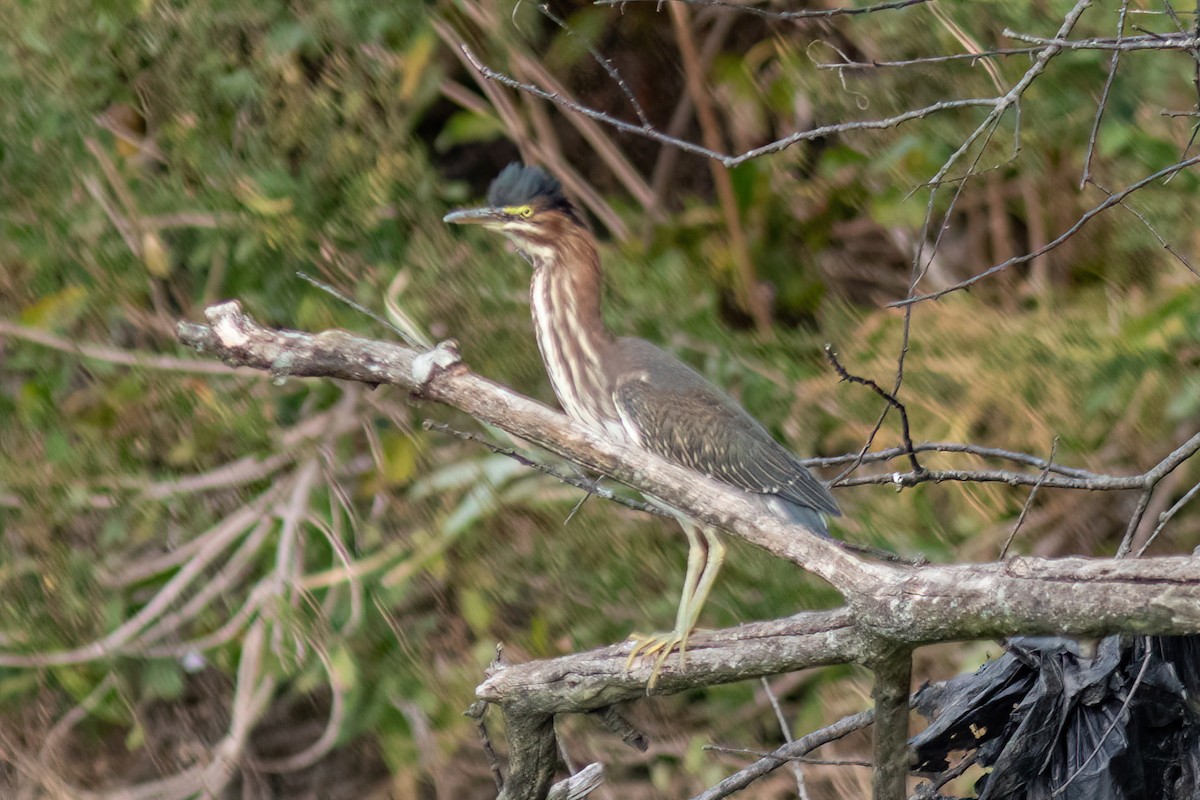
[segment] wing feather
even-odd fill
[[[644,448],[673,461],[749,492],[773,495],[794,504],[834,516],[841,513],[829,490],[739,405],[696,372],[668,354],[641,340],[625,339],[637,363],[644,363],[644,369],[625,370],[613,390],[613,400],[626,432]]]

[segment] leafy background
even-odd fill
[[[560,2],[566,33],[526,2],[67,2],[16,3],[0,35],[0,642],[6,654],[66,652],[107,635],[147,605],[182,568],[169,557],[243,508],[261,508],[264,520],[203,571],[175,609],[211,584],[225,588],[158,633],[68,664],[0,666],[0,791],[106,789],[171,775],[197,762],[231,725],[244,628],[223,627],[278,570],[285,502],[308,464],[320,473],[303,499],[296,584],[253,612],[271,631],[262,671],[278,685],[226,796],[492,797],[491,775],[466,708],[499,642],[510,660],[554,656],[608,643],[671,620],[685,552],[675,527],[593,499],[572,514],[579,493],[467,442],[421,429],[427,418],[475,431],[472,421],[383,389],[112,363],[118,350],[183,358],[173,327],[218,299],[237,298],[263,323],[310,330],[341,327],[380,337],[391,333],[295,276],[302,269],[377,310],[399,310],[413,331],[458,338],[473,369],[550,401],[524,308],[528,270],[493,237],[443,227],[445,210],[477,199],[500,166],[524,154],[569,169],[603,245],[612,327],[662,343],[724,386],[798,453],[832,455],[860,448],[881,408],[867,391],[837,382],[820,349],[832,342],[852,371],[889,383],[900,343],[901,314],[882,305],[903,295],[926,201],[917,188],[959,144],[981,112],[954,112],[895,129],[833,137],[739,166],[731,174],[751,265],[771,299],[770,331],[757,330],[741,305],[731,241],[705,161],[576,120],[541,102],[479,83],[452,45],[464,39],[491,65],[530,80],[551,77],[584,103],[632,119],[625,96],[586,52],[590,44],[611,58],[654,122],[665,128],[684,90],[677,42],[666,15],[641,2],[618,9]],[[1136,217],[1117,207],[1037,263],[916,311],[904,393],[917,439],[966,441],[1041,454],[1104,472],[1142,471],[1195,426],[1200,406],[1200,284]],[[882,116],[948,97],[991,96],[988,71],[966,63],[844,75],[815,66],[843,55],[866,61],[961,51],[961,41],[924,8],[796,25],[698,8],[693,21],[710,56],[709,85],[731,150],[750,148],[806,125]],[[1077,186],[1108,56],[1090,52],[1063,54],[1025,98],[1018,154],[1011,124],[1000,129],[961,199],[930,281],[948,284],[1053,238],[1104,195]],[[770,749],[783,738],[763,684],[743,684],[639,703],[627,711],[656,744],[644,755],[625,748],[585,720],[561,721],[572,762],[606,761],[610,797],[683,797],[731,772],[744,757],[702,750],[707,743]],[[1026,493],[994,484],[842,489],[839,537],[939,560],[994,559],[1021,509]],[[1114,86],[1092,164],[1098,180],[1113,190],[1180,159],[1192,121],[1159,113],[1196,104],[1189,57],[1173,53],[1129,55]],[[737,542],[703,620],[713,627],[838,604],[832,590]],[[1041,555],[1111,552],[1131,511],[1132,495],[1043,493],[1014,546]],[[793,736],[869,704],[865,672],[844,667],[772,680]],[[943,9],[983,47],[1005,46],[1002,29],[1050,32],[1069,4],[980,1]],[[1196,176],[1185,172],[1134,197],[1137,208],[1180,253],[1197,251]],[[916,674],[934,680],[979,664],[992,643],[922,649]],[[870,775],[855,767],[808,766],[813,797],[862,796]],[[1200,540],[1200,518],[1184,511],[1156,549],[1185,552]],[[311,747],[330,731],[313,763],[279,771],[267,762]],[[1085,17],[1076,35],[1112,35],[1115,8]],[[1200,479],[1193,465],[1170,478],[1169,501]],[[236,477],[212,487],[188,481],[232,465]],[[867,742],[853,737],[822,752],[861,756]],[[1007,83],[1023,73],[1027,58],[995,62]],[[788,796],[791,777],[782,774],[757,796]],[[352,581],[333,574],[346,558],[362,566]],[[1140,25],[1171,31],[1168,17],[1145,15]],[[685,115],[679,134],[698,142],[698,125]],[[879,444],[898,440],[889,422]]]

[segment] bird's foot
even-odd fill
[[[641,658],[653,658],[653,665],[647,684],[647,691],[654,689],[662,668],[672,652],[679,649],[681,670],[685,665],[688,632],[676,630],[671,632],[645,635],[647,634],[632,633],[628,639],[634,643],[630,651],[625,664],[626,673],[630,672],[636,659]]]

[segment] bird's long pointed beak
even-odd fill
[[[443,221],[452,224],[485,224],[489,222],[496,222],[500,220],[500,214],[496,209],[485,207],[481,208],[456,210],[444,216]]]

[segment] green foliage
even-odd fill
[[[591,499],[572,517],[579,493],[503,457],[419,428],[426,416],[472,426],[448,411],[411,407],[387,389],[350,399],[345,385],[134,367],[13,336],[0,342],[0,610],[3,652],[65,652],[116,631],[181,574],[183,560],[123,579],[124,569],[174,555],[274,489],[261,532],[257,516],[164,614],[178,611],[213,582],[230,581],[173,637],[43,669],[0,667],[0,734],[20,729],[34,706],[56,719],[86,701],[89,720],[76,731],[83,752],[117,741],[132,775],[155,766],[156,708],[228,707],[245,653],[245,632],[191,654],[184,643],[220,632],[258,585],[273,585],[299,466],[314,458],[320,466],[295,534],[295,575],[251,617],[271,622],[261,665],[283,707],[305,697],[323,720],[335,692],[345,705],[337,745],[375,743],[402,796],[414,796],[432,755],[477,766],[475,734],[461,713],[500,641],[521,657],[553,657],[670,623],[683,573],[684,546],[676,527]],[[342,327],[384,337],[377,326],[294,277],[300,268],[380,311],[387,297],[434,337],[456,336],[473,369],[550,401],[523,304],[529,268],[487,232],[444,230],[444,210],[472,199],[489,174],[454,180],[469,150],[505,161],[508,121],[493,109],[448,109],[440,92],[455,63],[431,26],[436,14],[459,19],[451,4],[335,2],[106,2],[87,6],[54,0],[22,4],[0,37],[0,319],[104,349],[188,358],[173,342],[173,324],[219,299],[237,298],[263,323],[308,330]],[[856,452],[876,422],[882,403],[864,388],[836,383],[821,351],[831,341],[851,370],[890,385],[901,334],[900,314],[876,309],[907,286],[908,258],[881,246],[889,232],[919,230],[926,204],[908,192],[934,172],[984,113],[968,109],[897,129],[832,139],[741,166],[730,175],[757,276],[772,288],[777,323],[770,337],[755,336],[733,300],[729,235],[699,165],[689,164],[652,227],[565,124],[559,132],[577,167],[639,236],[603,244],[612,328],[661,342],[728,390],[799,454]],[[989,286],[916,310],[903,394],[919,439],[969,441],[1041,454],[1059,437],[1057,461],[1115,472],[1152,464],[1199,412],[1200,289],[1162,278],[1180,270],[1139,222],[1115,208],[1058,260],[1054,290],[1028,296]],[[811,39],[768,36],[717,55],[709,76],[734,140],[756,144],[795,129],[802,97],[822,124],[995,91],[983,68],[846,74],[844,83],[812,65],[835,55]],[[1007,117],[980,164],[997,167],[1003,216],[1019,232],[1030,226],[1029,196],[1040,198],[1051,222],[1073,219],[1101,196],[1074,191],[1107,58],[1067,53],[1025,99],[1020,159],[1009,163],[1014,121]],[[993,558],[1028,495],[992,484],[840,491],[848,515],[834,529],[847,539],[938,559]],[[1184,126],[1157,111],[1191,104],[1189,61],[1148,56],[1114,84],[1092,168],[1114,189],[1177,160]],[[567,35],[521,4],[481,38],[498,49],[518,29],[545,68],[600,93],[584,43],[662,55],[660,20],[588,6],[570,15]],[[712,627],[838,604],[835,593],[775,559],[735,543],[703,620]],[[834,31],[892,59],[956,50],[960,43],[922,12],[872,16],[869,28]],[[1054,499],[1045,506],[1058,550],[1087,552],[1113,536],[1113,498]],[[1060,0],[1034,7],[998,2],[944,5],[985,47],[1000,44],[1002,29],[1040,30],[1068,5]],[[1197,177],[1186,173],[1137,197],[1137,207],[1170,242],[1190,242]],[[806,728],[818,724],[824,706],[855,702],[852,670],[827,671],[793,696]],[[647,779],[671,794],[680,769],[707,781],[717,773],[692,734],[674,762],[651,762]],[[705,691],[703,728],[747,705],[754,686]],[[621,69],[639,94],[676,77],[635,60]],[[179,486],[233,464],[251,477],[200,491]],[[956,250],[969,274],[995,261],[987,246]],[[635,170],[650,176],[658,150],[628,145]],[[1016,58],[997,65],[1010,81],[1029,63]],[[890,418],[876,445],[895,445],[899,432]],[[322,414],[323,429],[304,437],[294,431]]]

